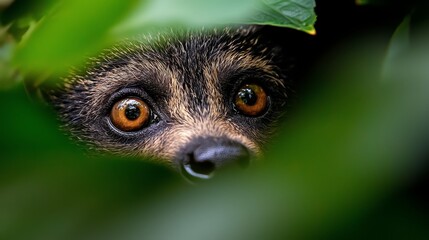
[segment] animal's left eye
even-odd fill
[[[150,122],[150,108],[145,102],[138,98],[130,97],[131,98],[126,98],[119,101],[115,103],[111,110],[110,117],[111,121],[115,127],[122,131],[129,132],[140,130]]]
[[[266,111],[268,103],[268,97],[264,90],[261,86],[254,84],[246,84],[240,88],[237,93],[235,99],[235,105],[238,110],[242,113],[249,116],[253,116],[253,117],[262,115]]]

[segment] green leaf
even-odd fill
[[[92,1],[80,0],[67,0],[59,4],[53,13],[47,15],[38,25],[30,35],[22,42],[15,55],[14,59],[15,63],[26,70],[40,70],[56,72],[64,70],[70,67],[70,65],[80,63],[84,58],[83,56],[92,54],[104,46],[109,39],[106,39],[106,34],[113,24],[115,24],[125,16],[134,5],[135,1],[97,0]]]
[[[152,0],[148,1],[141,1],[139,5],[125,21],[115,28],[114,35],[129,35],[147,33],[150,28],[159,27],[183,26],[188,28],[195,27],[207,27],[215,25],[230,24],[241,21],[254,13],[255,7],[260,0],[237,0],[233,1],[227,0],[220,0],[216,1],[210,0]]]
[[[60,4],[37,25],[34,31],[29,32],[14,55],[14,62],[19,65],[22,69],[31,71],[60,72],[66,70],[72,65],[76,65],[83,62],[86,57],[94,54],[112,42],[129,34],[149,34],[155,27],[156,31],[166,27],[182,26],[190,28],[195,27],[240,23],[267,24],[294,28],[314,34],[315,30],[313,25],[316,19],[314,8],[315,4],[313,0],[305,0],[301,1],[295,0],[282,1],[240,0],[235,1],[223,0],[218,1],[204,0],[145,0],[125,1],[103,0],[88,1],[82,0],[66,0]]]
[[[398,27],[395,31],[390,41],[389,46],[385,59],[383,69],[383,74],[384,78],[388,79],[392,77],[388,75],[393,73],[393,68],[396,67],[395,63],[399,61],[403,55],[407,53],[410,49],[410,26],[411,16],[407,16]]]
[[[10,26],[2,26],[0,23],[0,90],[7,89],[11,87],[22,80],[22,76],[16,68],[11,65],[11,59],[13,55],[13,51],[16,47],[16,43],[14,39],[8,32]]]
[[[246,22],[248,23],[266,25],[272,25],[292,28],[306,32],[313,35],[317,33],[314,27],[316,19],[316,15],[314,11],[315,5],[316,5],[314,0],[262,0],[260,5],[254,16],[253,16]]]

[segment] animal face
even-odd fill
[[[157,159],[183,171],[187,175],[195,178],[210,178],[216,169],[232,164],[246,166],[252,158],[260,154],[287,102],[288,89],[287,76],[281,67],[279,49],[262,40],[257,28],[251,27],[240,27],[201,31],[188,31],[167,36],[145,37],[139,40],[130,40],[119,46],[108,50],[99,57],[90,61],[90,66],[82,72],[71,74],[66,80],[60,91],[51,94],[51,100],[58,109],[65,126],[74,137],[90,144],[93,148],[129,155],[149,156]]]

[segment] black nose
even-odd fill
[[[208,179],[212,177],[216,171],[227,166],[239,166],[244,168],[249,164],[250,154],[246,147],[237,142],[225,139],[203,139],[205,140],[200,140],[185,152],[180,164],[182,172],[189,180],[204,179]]]

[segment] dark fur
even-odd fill
[[[275,123],[287,105],[290,81],[288,72],[290,64],[282,55],[282,50],[264,38],[256,27],[242,27],[213,30],[189,31],[130,40],[104,52],[100,57],[91,60],[87,69],[70,75],[60,90],[50,94],[51,100],[58,109],[65,126],[75,138],[88,143],[96,149],[127,154],[154,156],[168,162],[193,139],[204,137],[227,137],[242,144],[255,154],[259,154],[264,144],[271,135]],[[147,101],[156,116],[154,123],[137,133],[123,133],[112,128],[108,118],[110,109],[116,100],[127,95],[137,95]],[[232,101],[235,93],[242,84],[248,82],[256,82],[265,88],[270,100],[268,111],[264,115],[257,117],[244,116],[235,109]]]

